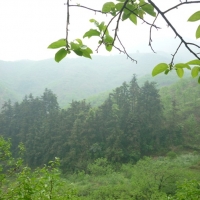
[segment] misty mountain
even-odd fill
[[[71,58],[65,59],[58,64],[52,59],[37,61],[33,61],[25,60],[12,62],[0,61],[0,92],[1,96],[0,101],[0,105],[1,105],[10,98],[13,102],[22,100],[24,96],[31,93],[35,96],[42,94],[45,88],[51,89],[58,97],[58,101],[61,106],[65,106],[73,100],[79,100],[114,88],[120,85],[122,82],[130,80],[133,74],[137,74],[138,78],[148,74],[149,76],[152,70],[155,65],[161,62],[169,62],[171,58],[168,54],[162,53],[163,54],[143,53],[136,53],[131,56],[137,60],[137,64],[132,62],[123,55],[103,56],[94,56],[92,60],[81,58]]]

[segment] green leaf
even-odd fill
[[[130,12],[131,11],[135,13],[136,14],[138,14],[138,5],[132,4],[127,4],[126,7],[128,9],[125,9],[125,12]]]
[[[142,10],[138,10],[138,13],[139,17],[143,19],[143,15],[146,13]]]
[[[74,50],[78,49],[83,45],[79,44],[76,43],[72,42],[71,42],[70,45],[71,45],[71,49]]]
[[[199,25],[196,31],[196,39],[200,38],[200,25]]]
[[[189,16],[191,17],[187,20],[191,22],[192,22],[200,20],[200,11],[195,12],[192,16]]]
[[[81,39],[76,39],[76,40],[79,44],[83,44]]]
[[[93,19],[88,20],[93,23],[97,26],[99,26],[99,22],[98,22],[94,19]]]
[[[198,79],[198,83],[200,84],[200,76]]]
[[[140,4],[140,6],[146,4],[145,0],[140,0],[139,6]]]
[[[56,62],[60,62],[67,54],[67,50],[64,48],[60,49],[55,55],[55,60]]]
[[[128,19],[131,14],[131,12],[127,13],[125,12],[126,8],[123,13],[122,17],[122,21],[126,20],[127,19]]]
[[[129,18],[130,15],[135,15],[133,14],[134,12],[136,16],[138,13],[138,11],[136,7],[134,6],[136,5],[132,5],[128,4],[126,5],[127,9],[126,8],[123,10],[122,21],[123,21]],[[135,21],[134,18],[133,21]],[[133,18],[132,16],[131,18]]]
[[[168,74],[170,70],[168,69],[166,69],[164,73],[165,73],[166,76]]]
[[[90,19],[89,21],[93,23],[94,22],[98,22],[94,19]]]
[[[90,54],[94,53],[93,52],[89,47],[85,50]]]
[[[84,57],[92,59],[91,55],[86,51],[84,51],[83,54]]]
[[[82,50],[80,49],[76,49],[74,50],[73,50],[75,54],[79,55],[77,56],[82,56],[83,54]]]
[[[106,35],[104,39],[104,42],[107,44],[112,44],[113,40],[113,39],[110,35]]]
[[[80,46],[81,49],[84,50],[88,48],[86,45],[84,45]]]
[[[198,76],[199,70],[200,72],[200,67],[196,66],[192,68],[191,74],[194,79],[196,76]]]
[[[111,11],[113,7],[114,8],[115,8],[115,4],[112,2],[107,2],[103,5],[102,10],[103,13],[107,13]]]
[[[66,45],[66,39],[61,39],[57,41],[52,43],[48,46],[48,48],[53,49],[60,48],[61,47],[65,47]]]
[[[191,67],[187,64],[183,63],[179,63],[174,66],[176,69],[179,68],[186,68],[190,70],[191,70]]]
[[[191,61],[190,61],[185,64],[192,65],[200,65],[200,60],[196,59]]]
[[[104,31],[105,27],[105,23],[104,22],[100,22],[102,23],[98,25],[98,27],[100,31]]]
[[[121,10],[124,5],[124,3],[117,3],[115,6],[116,10],[119,11]]]
[[[156,75],[165,71],[169,68],[168,64],[164,63],[161,63],[156,66],[154,68],[152,72],[152,76],[156,76]]]
[[[95,29],[90,29],[89,31],[84,34],[83,38],[88,37],[89,38],[93,36],[100,36],[100,32]]]
[[[71,47],[71,50],[75,52],[74,53],[78,55],[79,56],[83,56],[89,58],[91,58],[90,54],[91,54],[93,53],[91,49],[85,45],[83,43],[82,45],[82,41],[80,42],[78,39],[79,44],[74,42],[72,42],[70,43]]]
[[[184,72],[183,68],[177,68],[176,71],[177,75],[181,78],[183,77],[184,73]]]
[[[137,19],[136,15],[132,14],[129,16],[129,18],[136,26],[137,24]]]
[[[110,52],[111,51],[113,46],[110,44],[106,44],[106,50]]]
[[[83,55],[84,57],[92,59],[91,55],[89,55],[93,53],[93,51],[89,48],[88,48],[83,51]]]
[[[116,16],[116,10],[114,9],[112,9],[110,13],[112,16]]]
[[[143,10],[150,15],[154,17],[156,16],[156,13],[154,11],[154,7],[150,4],[146,4],[142,6],[141,4],[142,11]]]
[[[105,45],[107,51],[111,51],[113,46],[112,47],[113,39],[110,35],[106,35],[104,39]]]

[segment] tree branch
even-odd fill
[[[70,19],[69,10],[69,0],[67,0],[67,16],[66,29],[66,46],[67,50],[69,50],[68,37],[68,36],[69,28],[68,30],[70,20],[69,17]]]
[[[128,0],[125,1],[123,6],[119,12],[120,13],[118,17],[116,26],[115,31],[114,37],[113,40],[112,45],[114,45],[115,39],[116,41],[117,33],[117,32],[119,28],[119,24],[121,17],[123,11],[126,6],[126,4],[130,1]]]
[[[198,47],[196,48],[200,48],[200,46],[196,44],[192,43],[187,43],[188,45],[192,45]]]
[[[153,48],[152,45],[152,28],[154,24],[158,17],[159,13],[158,13],[152,24],[150,28],[149,41],[149,45],[153,52],[156,53]]]
[[[177,53],[183,42],[181,41],[179,45],[174,54],[172,54],[172,59],[170,65],[169,63],[170,69],[171,71],[172,69],[174,64],[174,60],[175,56]]]
[[[160,10],[154,2],[151,1],[153,0],[148,0],[148,1],[157,11],[163,18],[165,20],[169,27],[171,27],[171,28],[175,34],[175,35],[179,37],[179,38],[188,50],[190,52],[198,59],[200,60],[200,57],[193,51],[191,49],[188,45],[188,44],[177,31],[167,18],[164,13]]]
[[[105,35],[107,30],[108,30],[108,28],[112,22],[115,18],[120,12],[119,12],[113,17],[112,17],[105,29],[102,36],[101,37],[101,42],[98,46],[96,50],[97,54],[98,52],[98,50],[103,43],[104,43],[103,39]],[[113,45],[113,44],[112,43],[112,45]]]
[[[129,58],[131,61],[136,62],[137,65],[137,61],[130,56],[127,52],[119,37],[117,36],[119,35],[116,36],[118,40],[124,51],[123,51],[115,46],[113,46],[121,52],[125,54],[126,54],[127,58]]]
[[[157,29],[160,29],[160,27],[158,27],[154,24],[152,24],[148,22],[142,18],[133,11],[126,7],[125,8],[131,12],[131,13],[135,15],[142,20],[142,21],[150,26],[152,26]]]
[[[90,11],[97,12],[104,14],[107,14],[105,13],[104,13],[100,10],[93,9],[85,6],[77,5],[69,5],[69,7],[78,7],[90,10]]]
[[[182,3],[175,5],[177,6],[172,7],[167,10],[162,13],[165,14],[170,11],[174,9],[177,9],[178,7],[183,5],[186,4],[200,3],[200,1],[187,1],[183,2],[180,2]]]

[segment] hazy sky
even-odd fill
[[[47,46],[58,39],[65,38],[66,20],[66,11],[65,0],[0,0],[0,60],[17,60],[24,59],[39,60],[54,57],[55,50],[47,49]],[[151,51],[148,46],[149,32],[149,26],[144,24],[140,21],[138,22],[138,26],[133,25],[129,20],[120,24],[119,34],[128,51],[133,52],[137,50],[142,51]],[[105,16],[102,18],[101,14],[96,14],[93,12],[87,11],[83,9],[73,7],[70,11],[71,24],[70,25],[69,39],[72,40],[77,38],[81,38],[86,31],[94,27],[88,20],[92,18],[100,20],[106,20],[109,18]],[[186,22],[190,15],[197,10],[197,6],[190,5],[188,10],[188,6],[183,6],[167,15],[168,19],[173,19],[173,23],[179,32],[182,32],[185,37],[191,38],[195,39],[195,31],[199,23],[192,23]],[[175,35],[173,33],[160,18],[158,21],[158,25],[162,26],[162,30],[157,31],[153,30],[153,38],[155,49],[164,51],[165,47],[160,45],[162,38],[170,37],[174,40]],[[78,3],[97,9],[101,9],[103,3],[109,0],[71,0],[69,4],[74,4]],[[153,0],[161,7],[163,11],[171,5],[175,5],[181,2],[178,0]],[[95,53],[95,50],[97,39],[94,38],[89,40],[85,39],[84,42],[91,45]],[[99,50],[99,54],[105,54],[104,47]],[[154,19],[153,18],[146,19],[150,22]]]

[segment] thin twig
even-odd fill
[[[196,44],[192,43],[187,43],[188,45],[192,45],[198,47],[196,48],[200,48],[200,46]]]
[[[115,46],[113,46],[121,52],[125,54],[126,54],[127,58],[129,58],[131,61],[136,62],[137,65],[137,61],[130,56],[127,52],[125,48],[118,35],[116,36],[119,42],[123,49],[123,51],[118,48]]]
[[[104,14],[108,14],[106,13],[105,13],[100,10],[93,9],[85,6],[77,5],[68,5],[71,7],[78,7],[90,10],[91,11],[98,12]]]
[[[66,29],[66,45],[67,51],[69,49],[68,38],[68,37],[69,27],[68,29],[70,20],[69,17],[70,17],[69,12],[69,0],[67,0],[67,16]]]
[[[156,19],[157,20],[159,13],[158,13],[153,22],[151,27],[150,28],[149,41],[149,45],[153,52],[156,53],[153,48],[152,45],[152,28],[155,23]]]
[[[200,3],[200,1],[187,1],[183,2],[180,2],[182,3],[175,5],[177,6],[172,7],[167,10],[162,13],[165,14],[170,11],[174,9],[177,9],[178,7],[183,5],[186,4]]]
[[[114,37],[113,40],[112,45],[114,45],[115,39],[116,41],[117,33],[117,32],[119,28],[119,24],[121,17],[123,11],[126,6],[126,4],[130,1],[128,0],[125,1],[123,6],[119,12],[120,13],[118,17],[116,26],[115,31]]]
[[[142,18],[133,11],[126,7],[125,8],[131,12],[131,13],[135,15],[139,18],[145,23],[150,26],[152,26],[157,29],[162,29],[154,24],[148,22]]]
[[[104,31],[102,36],[101,37],[101,41],[96,50],[97,54],[100,47],[104,42],[104,37],[108,29],[108,28],[112,22],[115,18],[116,16],[117,18],[117,15],[121,12],[119,12],[114,16],[112,17],[108,24],[107,26],[106,24],[106,27]]]
[[[181,41],[179,45],[174,54],[172,54],[172,59],[170,65],[169,63],[170,69],[171,70],[173,68],[175,55],[176,55],[183,42]]]
[[[200,59],[200,57],[193,51],[192,50],[188,45],[188,44],[177,31],[167,18],[164,14],[157,6],[154,2],[151,1],[153,0],[148,0],[148,1],[157,11],[163,18],[167,23],[170,28],[171,28],[177,37],[179,37],[179,38],[188,50],[190,52],[198,59]]]

